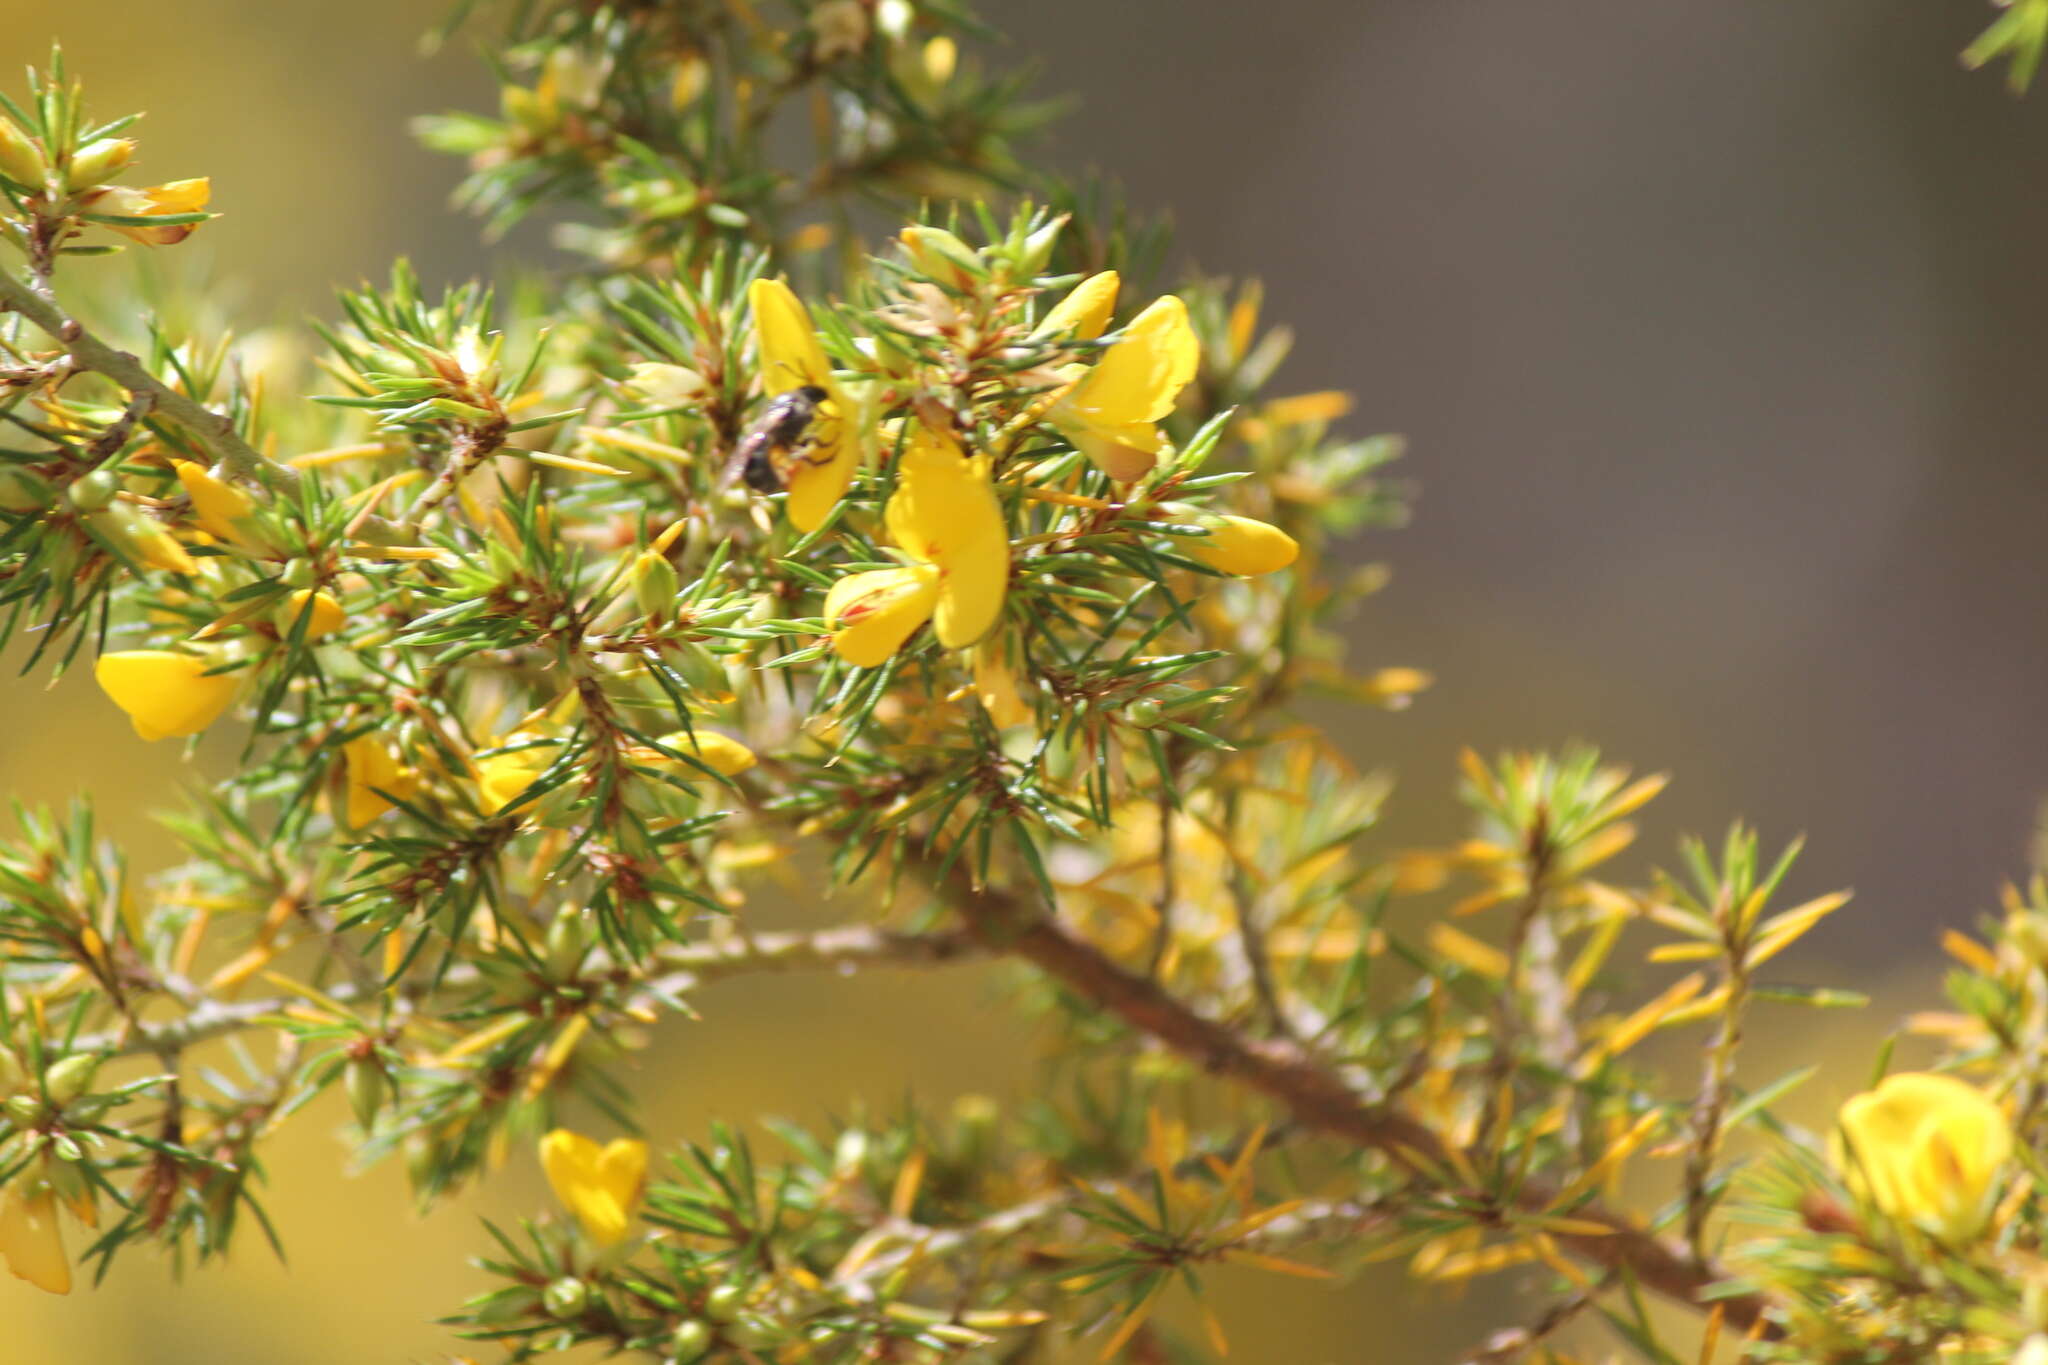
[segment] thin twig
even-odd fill
[[[937,965],[986,956],[977,938],[962,932],[915,934],[858,926],[814,932],[763,933],[740,938],[670,947],[655,954],[649,963],[662,974],[645,982],[646,994],[670,995],[709,982],[744,975],[806,971]],[[128,1055],[176,1049],[254,1027],[303,1002],[282,997],[248,1001],[205,1000],[177,1019],[158,1024],[138,1024],[77,1040],[72,1049]],[[337,983],[326,995],[344,1004],[373,998],[350,983]],[[440,985],[457,989],[477,982],[475,970],[456,968],[443,977]]]

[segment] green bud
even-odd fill
[[[106,507],[120,490],[120,480],[111,470],[95,470],[72,481],[67,490],[67,497],[72,506],[81,512],[92,512]]]
[[[731,1322],[737,1315],[745,1299],[745,1289],[737,1284],[726,1283],[714,1287],[707,1293],[704,1310],[705,1316],[712,1322],[721,1324]]]
[[[690,1365],[702,1358],[710,1346],[713,1334],[711,1328],[702,1320],[690,1319],[679,1324],[671,1338],[671,1353],[672,1365]]]
[[[0,174],[29,190],[42,190],[48,177],[48,161],[40,145],[9,119],[0,116]]]
[[[758,1316],[750,1314],[742,1317],[726,1329],[725,1336],[735,1345],[747,1350],[756,1350],[773,1346],[783,1338],[783,1332],[777,1324]]]
[[[1159,724],[1164,719],[1164,709],[1159,701],[1146,697],[1133,702],[1126,710],[1125,714],[1131,724],[1145,728],[1150,728]]]
[[[383,1106],[388,1091],[387,1078],[382,1067],[373,1057],[353,1057],[346,1067],[344,1084],[351,1108],[360,1126],[367,1131],[374,1127],[376,1116]]]
[[[0,466],[0,511],[20,513],[34,513],[43,511],[54,505],[58,495],[54,485],[45,477],[33,470],[17,466]]]
[[[0,1045],[0,1092],[12,1094],[23,1089],[29,1080],[29,1073],[15,1052],[10,1048]]]
[[[43,1106],[40,1096],[28,1093],[20,1093],[8,1097],[0,1107],[4,1107],[6,1113],[17,1122],[24,1125],[31,1124],[40,1119],[43,1113]]]
[[[581,1315],[588,1306],[589,1296],[587,1286],[579,1279],[572,1277],[561,1277],[548,1284],[544,1294],[544,1302],[548,1312],[557,1319],[570,1319]]]
[[[136,142],[126,138],[102,138],[84,147],[73,156],[65,178],[66,188],[74,192],[102,184],[124,169],[135,152]]]
[[[636,603],[643,614],[651,618],[665,619],[673,615],[680,590],[679,576],[673,564],[663,555],[653,550],[646,550],[636,557],[630,575]]]
[[[1025,238],[1016,259],[1017,273],[1025,277],[1038,275],[1046,269],[1060,233],[1068,223],[1070,215],[1062,214]]]
[[[58,1106],[67,1105],[87,1091],[102,1060],[98,1054],[80,1053],[62,1058],[45,1070],[44,1091],[48,1098]]]
[[[588,947],[588,935],[582,912],[565,910],[558,913],[550,925],[546,936],[544,970],[550,980],[565,981],[573,978]]]

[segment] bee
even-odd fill
[[[758,493],[771,494],[785,490],[790,475],[799,465],[819,462],[814,454],[820,437],[813,427],[829,397],[824,387],[806,384],[773,397],[736,443],[722,476],[724,484],[739,480]]]

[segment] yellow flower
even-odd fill
[[[1093,340],[1105,330],[1113,312],[1120,287],[1120,275],[1114,271],[1104,271],[1083,280],[1058,304],[1053,307],[1033,331],[1032,336],[1050,336],[1065,333],[1077,340]]]
[[[820,404],[809,433],[816,445],[788,476],[786,509],[792,525],[807,533],[822,524],[849,484],[858,461],[860,444],[847,398],[834,377],[804,305],[781,280],[757,279],[749,287],[749,300],[755,324],[762,385],[770,398],[807,385],[823,389],[828,397]]]
[[[1209,528],[1210,534],[1204,539],[1186,541],[1189,556],[1221,572],[1239,576],[1252,576],[1275,572],[1292,564],[1298,556],[1299,546],[1293,538],[1279,528],[1254,519],[1231,515],[1216,515],[1202,518],[1201,523]]]
[[[102,689],[130,718],[137,734],[146,741],[197,734],[221,717],[234,698],[239,682],[232,674],[209,673],[212,662],[196,655],[160,650],[132,650],[102,654],[95,664],[95,678]]]
[[[1919,1227],[1951,1244],[1966,1243],[1981,1230],[1997,1199],[2001,1174],[2012,1153],[2013,1137],[2002,1108],[1981,1090],[1953,1076],[1931,1073],[1901,1073],[1886,1078],[1875,1089],[1850,1098],[1840,1110],[1836,1162],[1851,1185],[1887,1216]]]
[[[972,675],[977,697],[998,729],[1031,723],[1035,718],[1035,712],[1022,698],[1013,671],[992,644],[985,642],[974,651]]]
[[[825,600],[824,615],[832,625],[835,651],[858,667],[873,667],[888,659],[928,618],[940,643],[949,648],[969,646],[989,631],[1001,613],[1009,572],[1009,542],[1002,511],[991,486],[985,458],[968,459],[950,441],[914,424],[900,458],[897,488],[885,510],[885,521],[895,542],[913,562],[900,567],[853,574],[836,582]]]
[[[253,514],[256,506],[248,494],[219,478],[194,461],[174,461],[174,469],[192,504],[193,516],[201,528],[217,539],[242,543],[235,524]]]
[[[337,600],[328,593],[302,589],[291,594],[279,618],[279,627],[288,635],[301,615],[306,614],[308,601],[312,604],[309,618],[306,623],[304,639],[308,641],[318,640],[342,630],[347,621],[346,611]]]
[[[554,741],[534,742],[541,738],[527,731],[504,737],[500,744],[527,746],[491,755],[475,761],[474,771],[485,815],[495,815],[520,797],[559,757],[559,745]]]
[[[0,1196],[0,1251],[13,1275],[54,1294],[68,1294],[71,1287],[71,1272],[58,1221],[58,1204],[54,1191],[46,1184],[37,1183],[30,1191],[23,1191],[24,1179],[18,1178]]]
[[[346,774],[346,821],[351,828],[361,828],[392,808],[392,798],[409,801],[419,788],[420,778],[417,770],[400,762],[387,740],[373,732],[355,738],[343,745]]]
[[[1051,406],[1046,418],[1111,478],[1128,483],[1150,471],[1164,442],[1154,425],[1172,411],[1180,391],[1196,376],[1200,350],[1182,301],[1170,294],[1155,301],[1132,320],[1120,339]],[[1101,310],[1099,303],[1078,304],[1065,322],[1087,326]]]
[[[144,218],[197,213],[204,210],[210,199],[210,179],[202,177],[138,189],[124,186],[109,187],[91,199],[90,208],[93,213],[132,218]],[[107,224],[111,229],[145,245],[167,245],[181,242],[195,230],[197,223],[176,223],[159,226]]]
[[[648,1158],[647,1144],[635,1139],[619,1139],[602,1146],[591,1139],[563,1128],[549,1132],[540,1144],[540,1159],[554,1193],[574,1214],[588,1236],[602,1247],[615,1244],[625,1237],[642,1195]]]
[[[723,734],[697,727],[692,731],[676,731],[660,736],[658,742],[665,748],[687,755],[724,776],[731,777],[754,766],[756,759],[754,753],[739,741]],[[700,770],[689,765],[675,762],[664,755],[655,755],[664,768],[671,769],[684,780],[698,780],[703,776]]]

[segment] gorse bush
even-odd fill
[[[13,262],[0,277],[0,632],[35,671],[87,668],[144,740],[233,735],[234,774],[169,821],[184,861],[137,880],[80,809],[24,812],[0,856],[0,1247],[16,1276],[58,1293],[140,1245],[201,1262],[270,1231],[262,1210],[265,1142],[311,1099],[344,1090],[355,1158],[401,1160],[424,1201],[536,1152],[561,1207],[478,1238],[493,1287],[452,1314],[451,1331],[525,1360],[587,1345],[680,1362],[1211,1360],[1230,1331],[1202,1302],[1217,1267],[1322,1279],[1391,1258],[1433,1283],[1503,1274],[1540,1299],[1468,1358],[1558,1360],[1597,1334],[1644,1361],[2048,1361],[2041,1150],[2048,1083],[2048,882],[2013,891],[1979,940],[1951,934],[1950,1012],[1915,1016],[1939,1061],[1894,1071],[1888,1045],[1830,1133],[1799,1130],[1775,1106],[1810,1073],[1750,1075],[1741,1048],[1754,1019],[1857,1001],[1772,979],[1773,960],[1846,899],[1779,903],[1789,862],[1740,826],[1636,886],[1607,878],[1661,784],[1579,752],[1465,758],[1471,827],[1433,850],[1390,849],[1372,833],[1388,791],[1336,742],[1349,708],[1404,706],[1426,675],[1347,662],[1338,628],[1381,581],[1332,557],[1348,536],[1401,520],[1395,440],[1337,436],[1344,395],[1272,393],[1289,336],[1263,324],[1256,284],[1163,279],[1164,243],[1103,185],[1062,182],[1019,150],[1052,109],[978,60],[983,32],[955,0],[523,0],[450,20],[493,35],[502,110],[425,119],[424,140],[467,161],[459,199],[497,233],[541,212],[567,257],[506,289],[430,289],[405,267],[344,297],[305,369],[278,348],[143,323],[114,338],[85,325],[66,295],[114,249],[170,250],[209,218],[207,180],[128,186],[132,119],[96,124],[59,58],[3,106],[0,157]],[[1003,958],[1054,1063],[1040,1099],[1009,1112],[976,1098],[817,1127],[734,1121],[689,1144],[635,1136],[633,1057],[703,982],[754,973],[927,967]],[[833,891],[831,928],[765,931],[748,920],[790,867]],[[2022,0],[1974,53],[2031,67],[2047,9]],[[1686,1074],[1642,1060],[1660,1033],[1698,1043]],[[1292,1359],[1270,1339],[1236,1343],[1245,1359]]]

